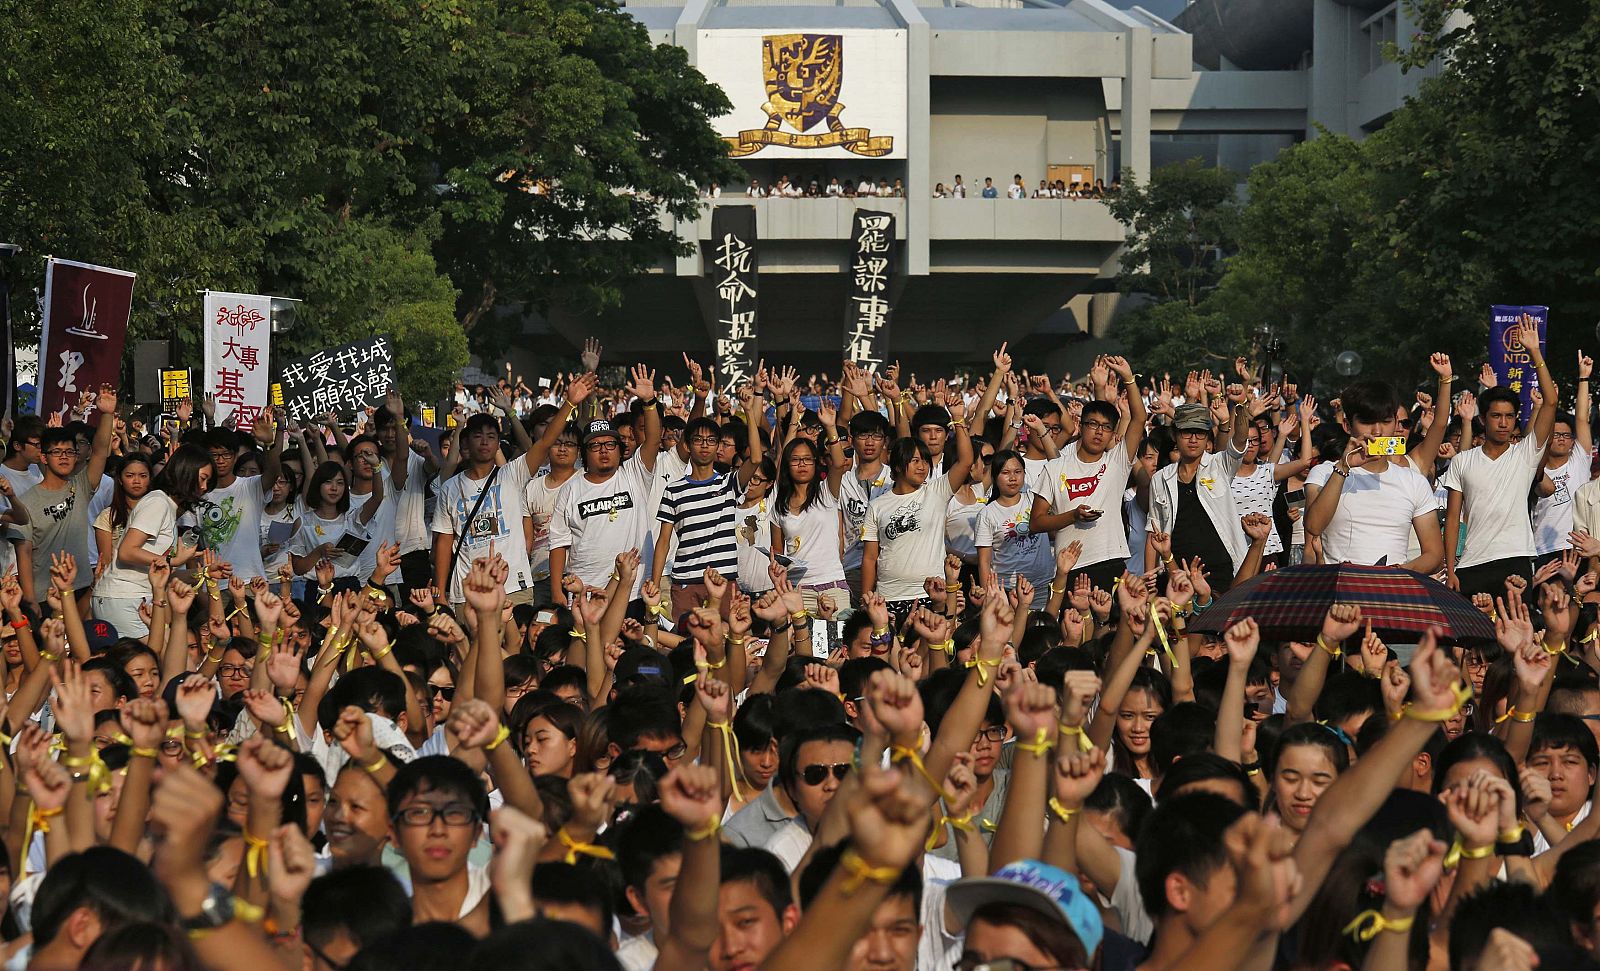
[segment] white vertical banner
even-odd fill
[[[216,404],[215,420],[220,423],[231,414],[236,415],[235,428],[247,431],[268,403],[271,296],[205,291],[202,327],[204,334],[204,369],[200,391],[213,396]]]

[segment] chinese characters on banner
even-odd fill
[[[281,376],[282,393],[290,419],[304,420],[330,413],[358,412],[368,405],[377,403],[393,384],[394,369],[390,341],[385,335],[318,352],[285,364]]]
[[[718,206],[713,211],[708,270],[717,316],[715,332],[717,369],[724,390],[730,391],[755,377],[757,359],[757,286],[758,268],[755,208],[751,206]]]
[[[204,368],[201,392],[214,396],[216,406],[216,421],[220,423],[232,414],[237,429],[248,430],[268,403],[268,357],[271,332],[270,296],[206,291],[203,310]]]
[[[163,410],[170,413],[175,411],[180,402],[191,399],[190,373],[189,369],[161,369],[160,374],[161,393]]]
[[[121,368],[135,275],[126,271],[53,258],[47,261],[44,314],[40,340],[38,377],[39,415],[62,414],[76,406],[82,392],[97,392],[102,384],[117,388],[121,383]]]
[[[887,357],[891,307],[889,289],[894,266],[895,218],[893,214],[859,209],[853,215],[850,256],[851,285],[845,332],[845,358],[867,371],[876,373]]]
[[[1537,325],[1541,355],[1546,344],[1548,310],[1547,306],[1514,306],[1496,305],[1491,308],[1488,358],[1500,385],[1518,394],[1521,403],[1519,422],[1525,425],[1531,417],[1533,410],[1531,391],[1537,384],[1536,370],[1532,367],[1531,356],[1511,338],[1511,329],[1523,315],[1531,316]]]

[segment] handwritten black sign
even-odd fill
[[[330,413],[356,412],[376,403],[392,388],[394,377],[393,356],[389,338],[378,335],[291,361],[284,366],[280,376],[283,399],[290,418],[302,420]]]
[[[758,359],[757,289],[758,279],[757,230],[754,206],[717,206],[712,213],[712,235],[708,256],[708,275],[714,295],[713,300],[717,316],[715,329],[717,370],[722,390],[729,391],[754,378]]]
[[[857,209],[853,215],[850,254],[851,285],[845,328],[845,358],[870,372],[876,372],[887,359],[891,307],[889,291],[894,266],[895,216],[891,213]]]

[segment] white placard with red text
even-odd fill
[[[206,291],[202,325],[204,337],[204,370],[200,391],[213,396],[216,403],[215,420],[219,423],[237,411],[235,428],[248,430],[258,414],[267,406],[269,388],[270,296]]]

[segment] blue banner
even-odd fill
[[[1532,365],[1532,357],[1513,340],[1511,334],[1514,326],[1522,316],[1527,315],[1536,321],[1542,360],[1547,342],[1548,306],[1514,306],[1496,305],[1491,308],[1488,360],[1497,377],[1500,386],[1508,388],[1519,395],[1521,401],[1519,423],[1525,425],[1530,420],[1533,410],[1531,391],[1537,384],[1536,371]]]

